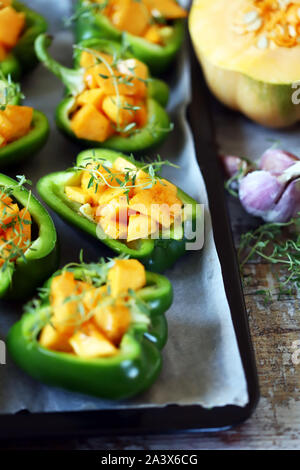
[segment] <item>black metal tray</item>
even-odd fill
[[[197,158],[206,184],[212,220],[214,237],[222,269],[224,283],[248,387],[249,401],[247,407],[229,406],[219,407],[208,410],[198,406],[182,406],[152,407],[141,409],[124,409],[72,412],[38,413],[21,412],[14,415],[0,415],[0,439],[39,437],[47,437],[97,435],[168,433],[183,431],[208,431],[225,430],[246,420],[253,412],[257,404],[259,396],[259,389],[254,355],[250,335],[240,276],[224,194],[222,177],[218,163],[213,124],[207,100],[207,89],[199,66],[191,46],[190,47],[192,100],[187,111],[189,123],[193,133]]]

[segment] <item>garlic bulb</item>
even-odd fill
[[[257,169],[253,171],[250,169],[248,173],[243,175],[235,181],[236,185],[238,181],[238,193],[241,203],[246,211],[250,214],[261,218],[267,222],[288,222],[291,218],[299,216],[300,210],[300,160],[294,155],[279,149],[268,149],[262,156]],[[223,159],[223,166],[233,172],[235,163],[237,175],[237,163],[240,157],[226,156]],[[241,162],[239,162],[239,168],[241,168]]]

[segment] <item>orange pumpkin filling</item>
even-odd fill
[[[160,45],[164,45],[169,36],[172,35],[172,27],[167,24],[170,21],[187,17],[187,12],[174,0],[142,0],[138,1],[134,0],[94,0],[93,3],[97,3],[104,6],[102,13],[109,18],[114,27],[122,31],[125,31],[133,35],[141,37],[152,43]]]
[[[24,29],[25,25],[25,14],[21,12],[18,12],[11,6],[12,2],[11,0],[1,0],[0,5],[0,61],[4,60],[7,55],[12,48],[16,45]]]
[[[3,266],[5,262],[15,261],[19,257],[31,246],[31,217],[27,208],[20,209],[18,204],[13,202],[12,198],[3,192],[0,192],[0,266]]]
[[[114,61],[113,57],[102,52],[94,51],[83,51],[81,55],[80,64],[86,71],[84,77],[86,88],[76,99],[76,103],[71,118],[71,128],[75,134],[79,138],[100,142],[104,142],[113,135],[127,135],[138,130],[146,125],[148,116],[147,107],[147,89],[148,69],[146,65],[134,58]]]
[[[97,288],[90,282],[75,279],[73,272],[64,271],[52,281],[50,291],[51,322],[42,329],[39,340],[41,345],[52,350],[68,352],[86,358],[107,357],[116,355],[119,351],[119,347],[123,337],[134,320],[131,310],[132,291],[137,291],[146,285],[145,267],[138,260],[115,260],[112,267],[108,271],[106,283]]]
[[[108,237],[129,242],[158,235],[163,230],[169,230],[176,220],[182,223],[182,202],[177,196],[177,187],[164,179],[156,179],[119,156],[115,161],[112,167],[108,167],[106,162],[101,165],[90,164],[82,170],[80,186],[65,186],[65,195],[72,201],[80,204],[79,213],[99,225]]]
[[[25,106],[11,105],[7,104],[2,111],[0,108],[0,147],[3,147],[12,142],[15,141],[24,136],[30,131],[33,115],[33,108]]]

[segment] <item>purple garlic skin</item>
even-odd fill
[[[228,178],[231,178],[238,173],[237,177],[232,183],[233,188],[238,190],[239,198],[244,209],[250,214],[261,218],[267,222],[283,223],[288,222],[291,218],[299,216],[300,210],[300,160],[293,154],[280,149],[269,148],[262,156],[257,169],[253,171],[254,167],[250,163],[243,159],[235,156],[220,156],[224,170]]]
[[[281,197],[278,202],[270,212],[267,215],[266,221],[271,222],[288,222],[292,218],[297,217],[300,212],[300,178],[291,181],[285,189]]]
[[[270,209],[274,207],[283,190],[283,185],[279,182],[275,176],[266,171],[258,170],[248,174],[240,181],[239,190],[239,197],[242,205],[247,212],[255,216],[263,218],[265,221],[268,216]]]
[[[275,149],[269,148],[262,156],[259,165],[259,169],[268,171],[270,173],[275,176],[280,176],[285,170],[291,166],[296,162],[299,162],[299,159],[294,155],[288,152],[279,149]]]
[[[250,167],[250,166],[247,161],[239,157],[231,155],[219,155],[220,160],[225,174],[227,178],[231,178],[235,175],[242,169],[244,174],[248,171],[248,167]]]

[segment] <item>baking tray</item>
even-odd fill
[[[193,135],[198,162],[206,184],[215,242],[221,266],[225,289],[247,383],[249,398],[248,406],[242,407],[232,405],[208,409],[198,406],[186,406],[172,405],[164,407],[156,407],[68,412],[42,413],[33,413],[22,411],[14,415],[0,414],[0,439],[44,437],[103,435],[172,433],[182,431],[214,431],[225,430],[244,421],[250,417],[256,406],[259,398],[259,390],[257,374],[243,294],[240,275],[226,203],[223,181],[218,162],[213,122],[208,101],[208,91],[200,68],[190,43],[189,44],[192,98],[187,110],[187,116]]]

